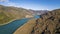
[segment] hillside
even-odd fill
[[[35,20],[37,19],[32,19],[30,20],[26,23],[17,29],[13,34],[31,34],[31,31],[34,29],[32,28],[36,25],[35,21],[36,22]]]
[[[32,34],[60,34],[60,9],[55,9],[57,10],[50,11],[47,13],[43,15],[41,15],[41,18],[37,19],[37,21],[36,25],[32,31],[33,31]]]
[[[10,21],[23,18],[28,18],[38,15],[46,13],[48,11],[44,10],[45,11],[41,10],[37,11],[38,10],[34,11],[36,10],[30,10],[19,7],[20,8],[11,6],[6,6],[0,5],[0,24],[8,23]]]
[[[12,7],[4,6],[0,5],[0,24],[3,24],[15,19],[18,19],[25,18],[26,15],[32,15],[32,13],[31,13],[26,9],[14,7],[10,6]]]
[[[39,16],[41,17],[36,20],[32,20],[27,22],[23,27],[22,25],[22,31],[21,28],[18,28],[17,31],[16,30],[14,34],[18,34],[16,33],[20,34],[20,32],[23,34],[26,34],[24,33],[28,34],[60,34],[60,9],[55,9],[57,10],[48,11],[50,12],[43,14]],[[27,23],[33,23],[33,24],[34,25],[31,24],[30,24]],[[35,26],[33,27],[32,28],[33,25]],[[27,24],[28,24],[27,26],[26,24]],[[34,23],[33,22],[36,22]],[[29,26],[30,26],[30,27],[29,28]],[[22,33],[22,32],[23,32],[23,33]]]

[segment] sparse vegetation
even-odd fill
[[[17,30],[14,34],[60,34],[60,9],[55,9],[57,10],[50,11],[47,13],[40,15],[41,17],[40,19],[39,17],[36,21],[35,19],[33,20],[28,21],[27,23]],[[31,15],[33,14],[28,11],[28,10],[21,8],[12,7],[8,7],[2,6],[0,4],[0,24],[3,24],[8,22],[14,19],[18,19],[25,18],[26,15]]]
[[[10,21],[14,19],[18,19],[25,18],[26,15],[32,15],[28,10],[21,8],[13,7],[9,7],[0,5],[0,24],[8,23]]]
[[[36,25],[36,21],[35,20],[37,19],[32,19],[30,20],[25,24],[16,30],[13,34],[31,34],[31,30],[32,31],[34,26]]]
[[[7,17],[2,11],[0,14],[0,24],[4,24],[8,22],[14,18]]]
[[[28,27],[26,27],[26,25],[24,25],[22,29],[20,28],[20,29],[18,29],[18,31],[15,32],[16,34],[19,33],[19,34],[25,34],[26,33],[26,34],[60,34],[60,9],[56,9],[56,10],[50,11],[49,12],[41,15],[40,14],[41,18],[39,18],[37,20],[35,20],[35,23],[33,23],[34,21],[32,20],[31,21],[28,21],[29,23],[27,23],[27,25]],[[29,24],[29,23],[33,23],[33,24]],[[34,25],[34,27],[32,27]],[[32,28],[32,30],[30,30]],[[29,30],[27,31],[27,29]],[[24,29],[26,29],[24,30]],[[35,24],[35,25],[34,24]],[[30,29],[29,28],[30,28]]]

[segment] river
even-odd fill
[[[1,26],[0,27],[0,34],[13,34],[13,31],[14,33],[16,29],[17,29],[29,20],[31,19],[29,18],[23,18],[25,19],[16,20],[11,22],[11,23]],[[39,16],[34,16],[34,18],[39,18]]]

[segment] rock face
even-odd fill
[[[17,34],[60,34],[60,9],[56,9],[58,10],[48,11],[50,12],[46,13],[39,16],[41,17],[36,20],[31,20],[26,23],[22,28],[18,28],[16,32],[14,33]],[[34,26],[33,27],[33,25],[34,25]]]
[[[43,15],[40,16],[42,17],[36,20],[36,24],[34,28],[33,26],[33,29],[31,33],[32,34],[60,34],[60,9],[55,10],[51,11],[50,11],[47,13]]]

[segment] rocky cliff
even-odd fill
[[[23,24],[25,25],[21,27],[23,28],[19,28],[13,33],[16,34],[60,34],[60,9],[55,9],[57,10],[50,11],[47,13],[41,15],[39,16],[41,17],[36,20],[31,20],[29,21],[25,24]],[[33,27],[33,25],[34,25],[34,26]]]
[[[36,20],[36,24],[34,28],[33,26],[33,31],[32,29],[31,34],[60,34],[60,9],[55,9],[57,10],[50,11],[47,13],[40,16],[42,17]]]

